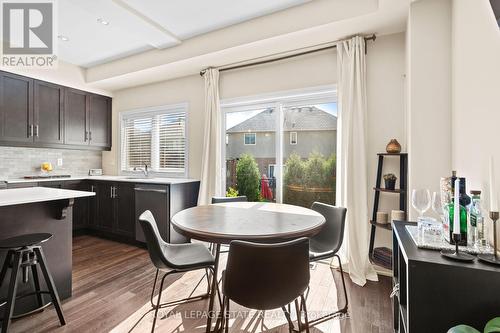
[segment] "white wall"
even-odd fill
[[[483,190],[485,200],[485,208],[489,209],[488,198],[488,161],[490,154],[495,158],[497,179],[500,179],[500,151],[499,146],[500,106],[500,30],[497,25],[488,0],[454,0],[452,12],[453,88],[452,100],[453,106],[452,125],[452,156],[453,166],[462,176],[467,177],[469,189],[478,189]],[[500,229],[497,234],[500,238]]]
[[[451,0],[436,1],[432,0],[423,0],[411,3],[408,25],[406,53],[407,61],[407,84],[408,108],[407,113],[409,168],[409,189],[426,188],[432,191],[438,191],[440,177],[451,175]],[[417,213],[411,208],[410,213],[410,218],[415,220]],[[409,201],[411,206],[411,196]]]
[[[86,82],[86,78],[85,69],[81,67],[61,61],[59,61],[57,68],[52,69],[32,69],[18,68],[4,67],[0,66],[0,70],[11,72],[16,74],[28,76],[33,78],[50,82],[78,89],[108,96],[112,96],[111,92],[98,88]]]
[[[368,121],[369,163],[368,167],[370,196],[369,205],[370,213],[372,208],[372,188],[375,184],[377,152],[383,152],[389,139],[394,138],[404,142],[404,122],[403,76],[405,69],[405,35],[401,33],[378,37],[375,42],[368,42],[367,74],[368,78]],[[200,174],[203,131],[204,83],[200,76],[196,75],[173,80],[114,92],[113,107],[113,151],[103,153],[103,165],[105,174],[116,174],[118,165],[117,156],[118,112],[126,110],[151,106],[164,105],[185,102],[189,102],[189,177],[198,178]],[[233,71],[223,72],[221,76],[221,95],[222,99],[332,84],[336,84],[336,50],[329,50],[285,61]],[[388,211],[397,208],[397,201],[395,197],[383,197],[381,209]],[[390,247],[390,233],[381,229],[378,233],[377,242]],[[396,171],[398,164],[389,160],[386,171]]]

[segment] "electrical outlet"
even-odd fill
[[[57,161],[57,166],[59,167],[63,166],[63,159],[62,158],[58,158]]]

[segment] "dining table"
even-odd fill
[[[239,240],[263,243],[275,243],[288,241],[303,237],[311,237],[317,234],[325,224],[325,217],[314,210],[294,205],[265,202],[232,202],[198,206],[181,211],[174,215],[171,220],[173,228],[178,232],[189,238],[214,244],[213,251],[215,259],[215,273],[211,280],[209,306],[207,320],[206,332],[212,332],[212,319],[215,313],[214,308],[216,295],[218,288],[218,274],[221,249],[221,245],[226,245],[235,240]],[[218,329],[216,323],[214,331]]]

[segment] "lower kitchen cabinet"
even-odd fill
[[[130,238],[135,239],[135,198],[134,183],[114,183],[113,203],[114,217],[113,232]]]
[[[95,224],[96,229],[110,232],[113,230],[114,220],[114,210],[113,203],[114,205],[113,190],[113,183],[103,182],[99,182],[97,185],[97,199],[98,203],[97,212],[97,220]]]
[[[87,228],[88,222],[89,197],[85,197],[81,198],[75,198],[73,206],[73,230],[79,230]],[[89,191],[90,189],[89,184],[85,181],[66,181],[62,183],[61,188],[70,190]]]

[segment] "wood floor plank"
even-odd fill
[[[55,311],[51,308],[43,312],[14,321],[11,332],[55,332],[59,333],[74,332],[110,332],[117,333],[128,332],[134,323],[150,308],[149,300],[155,272],[146,250],[133,246],[91,236],[79,236],[74,238],[73,251],[73,298],[63,301],[63,307],[67,323],[66,327],[59,327]],[[374,332],[381,333],[392,332],[392,311],[389,297],[391,282],[389,278],[381,277],[380,282],[369,282],[364,288],[352,284],[346,275],[349,303],[349,317],[327,321],[311,329],[311,333],[345,333]],[[311,287],[307,300],[308,310],[313,315],[335,310],[345,302],[342,289],[340,272],[331,269],[328,264],[320,263],[311,272]],[[157,332],[176,332],[201,333],[205,331],[206,315],[205,311],[208,307],[208,299],[178,306],[172,309],[161,310],[161,318],[157,322]],[[232,316],[230,322],[230,332],[278,332],[288,333],[288,328],[285,318],[281,310],[261,312],[245,309],[231,302]],[[168,277],[161,301],[171,300],[187,296],[192,293],[195,285],[202,280],[196,291],[199,295],[206,291],[206,282],[202,271]],[[133,333],[149,332],[152,324],[151,312],[137,326]]]

